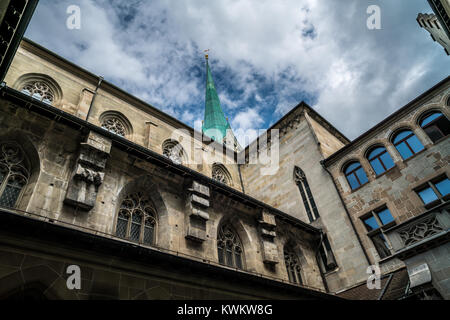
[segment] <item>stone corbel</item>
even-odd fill
[[[105,173],[104,172],[111,148],[111,140],[91,131],[88,136],[86,142],[80,144],[80,150],[72,177],[69,183],[64,203],[70,206],[76,207],[86,211],[91,210],[95,205],[98,189],[103,182]]]
[[[258,222],[259,223],[259,227],[261,239],[262,247],[263,262],[266,264],[273,265],[279,263],[278,254],[278,249],[275,243],[276,233],[276,225],[275,216],[267,211],[268,210],[263,209],[261,216]]]
[[[201,184],[195,181],[193,181],[191,186],[187,189],[186,206],[187,217],[188,221],[187,225],[186,238],[193,241],[201,243],[206,240],[206,223],[209,219],[209,215],[207,209],[210,205],[210,191],[209,187]]]

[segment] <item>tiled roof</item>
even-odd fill
[[[366,283],[363,283],[357,286],[344,291],[336,295],[342,298],[352,300],[379,300],[381,295],[381,300],[396,300],[404,296],[404,294],[409,281],[408,273],[406,268],[402,268],[393,272],[389,274],[384,275],[381,279],[381,284],[380,289],[369,289]]]

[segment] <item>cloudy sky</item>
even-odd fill
[[[156,0],[41,0],[26,33],[27,37],[71,61],[85,68],[193,127],[195,121],[202,120],[204,107],[205,68],[203,50],[210,49],[210,64],[223,109],[242,144],[247,144],[242,139],[244,132],[254,138],[257,130],[268,128],[302,100],[308,103],[348,137],[353,139],[450,74],[450,59],[439,44],[432,41],[429,34],[418,26],[416,19],[418,12],[432,12],[426,0]],[[66,27],[67,8],[71,5],[78,5],[81,10],[81,29],[72,31]],[[365,11],[373,3],[381,8],[381,30],[368,30],[366,23],[369,16]]]

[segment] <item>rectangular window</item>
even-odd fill
[[[416,192],[424,204],[426,208],[430,208],[434,206],[442,203],[448,199],[450,194],[450,181],[447,176],[442,176],[435,179],[430,180],[424,185],[416,189]]]
[[[391,255],[388,243],[384,235],[384,231],[382,227],[388,227],[395,224],[395,220],[392,215],[390,211],[387,207],[381,207],[381,208],[374,210],[367,214],[362,217],[361,219],[365,227],[368,232],[367,236],[370,238],[376,249],[381,259],[385,258]]]

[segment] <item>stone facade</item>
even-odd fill
[[[325,164],[332,174],[338,189],[342,196],[352,218],[357,231],[367,251],[372,264],[379,264],[383,273],[391,272],[405,266],[405,261],[395,254],[399,249],[390,231],[396,225],[407,224],[410,220],[423,215],[429,216],[432,212],[426,213],[437,205],[442,205],[448,201],[446,196],[436,202],[429,204],[424,204],[418,193],[423,186],[437,178],[444,179],[450,177],[449,165],[450,157],[450,141],[447,135],[433,142],[420,124],[422,118],[431,112],[439,112],[450,120],[449,104],[450,90],[450,83],[448,78],[423,94],[338,152],[326,159]],[[384,227],[382,232],[387,238],[387,248],[389,252],[386,257],[381,257],[375,246],[363,221],[380,208],[388,208],[394,220]],[[423,149],[405,160],[393,142],[395,135],[402,130],[411,130],[423,146]],[[368,159],[368,153],[374,147],[385,147],[395,166],[378,176]],[[344,172],[346,165],[355,161],[360,163],[369,181],[358,188],[351,188]],[[448,279],[449,273],[444,277],[441,272],[440,278]],[[447,288],[440,294],[448,295]],[[448,260],[448,255],[442,258]]]
[[[390,228],[425,213],[424,205],[417,196],[416,189],[434,178],[448,175],[449,139],[433,143],[418,124],[423,114],[431,110],[440,111],[449,119],[450,79],[445,80],[352,143],[305,103],[301,103],[269,129],[269,144],[259,143],[266,137],[261,137],[240,153],[210,141],[204,141],[202,134],[96,76],[61,58],[28,40],[24,39],[0,90],[0,143],[12,143],[22,149],[29,164],[27,182],[20,191],[13,207],[0,206],[6,232],[0,239],[0,249],[7,262],[0,265],[0,284],[4,283],[0,296],[19,294],[14,286],[27,286],[16,274],[27,273],[18,261],[30,261],[31,290],[46,291],[45,297],[100,298],[287,298],[304,299],[333,297],[322,292],[333,293],[366,282],[368,265],[380,264],[384,274],[405,266],[405,258],[396,253],[381,260],[360,218],[383,206],[389,208],[395,220]],[[411,128],[426,149],[410,159],[403,161],[390,141],[393,134],[403,128]],[[379,177],[375,176],[365,155],[373,145],[385,145],[396,166]],[[69,293],[64,290],[62,269],[69,264],[78,264],[87,273],[83,292]],[[350,189],[342,169],[351,160],[359,160],[370,182],[356,190]],[[52,244],[52,234],[34,238],[16,224],[20,223],[53,230],[55,239],[61,239],[61,244]],[[284,256],[286,248],[295,254],[302,284],[294,283]],[[279,160],[274,172],[266,163],[252,161],[274,152]],[[48,269],[55,271],[39,283],[38,274]],[[447,281],[445,266],[439,270],[439,284]],[[244,281],[234,289],[229,282],[235,278]],[[261,294],[262,284],[255,279],[262,279],[268,291]],[[166,267],[174,260],[179,269]],[[197,271],[183,278],[191,267]],[[223,225],[229,233],[223,241]],[[107,270],[101,260],[110,261]],[[47,248],[38,253],[35,246]],[[115,284],[108,287],[108,278]],[[222,178],[217,179],[218,167]]]

